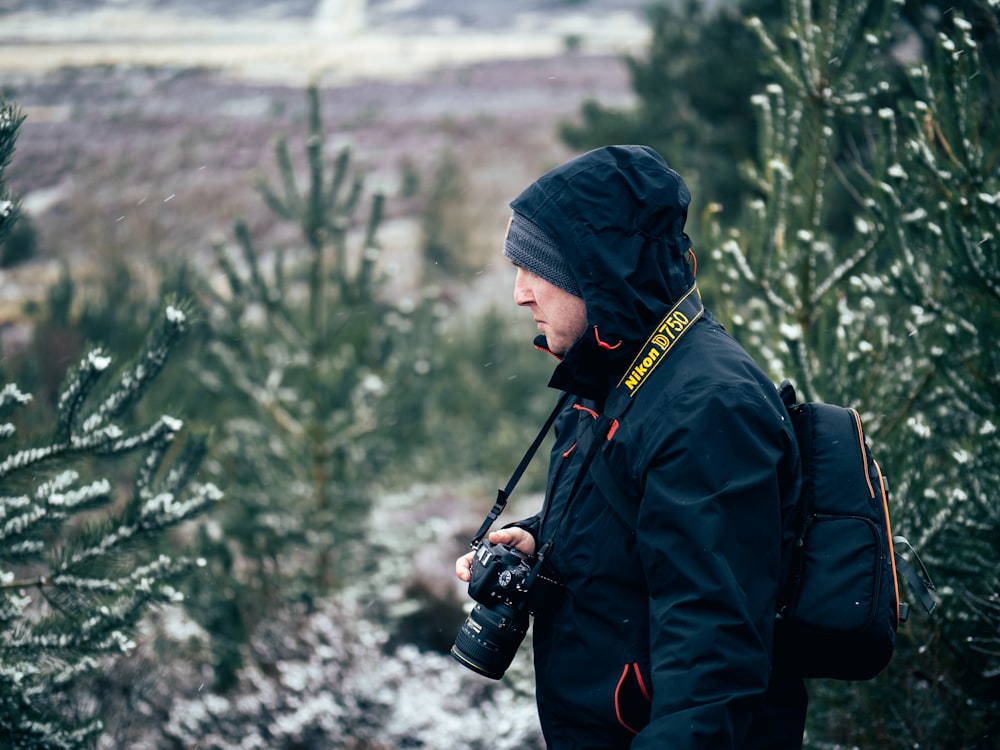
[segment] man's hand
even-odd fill
[[[489,541],[494,544],[506,544],[512,546],[528,555],[534,554],[535,548],[535,539],[530,533],[523,529],[516,527],[511,527],[489,532]],[[470,579],[470,565],[475,551],[471,551],[456,560],[456,574],[459,580],[467,583]]]

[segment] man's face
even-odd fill
[[[516,304],[527,307],[531,310],[540,332],[545,336],[548,347],[553,353],[562,356],[583,334],[586,329],[587,318],[585,304],[582,299],[556,286],[518,265],[514,288]]]

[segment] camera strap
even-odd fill
[[[506,506],[510,495],[537,451],[556,418],[563,409],[571,394],[563,392],[555,406],[518,465],[504,488],[498,490],[497,498],[478,531],[469,544],[474,548],[477,547]]]
[[[668,312],[651,334],[611,394],[587,441],[577,445],[577,449],[586,451],[585,459],[575,480],[556,526],[560,526],[570,506],[604,441],[600,437],[611,438],[612,429],[631,403],[631,398],[646,381],[650,374],[680,339],[705,312],[695,283]],[[505,507],[511,493],[537,451],[556,418],[570,398],[570,393],[564,392],[512,475],[505,488],[499,490],[496,500],[470,544],[474,549],[478,546]],[[536,556],[538,561],[527,578],[525,588],[529,588],[553,544],[553,537],[540,546]],[[547,515],[548,500],[542,515]]]
[[[693,284],[669,311],[653,331],[609,397],[592,430],[583,433],[577,443],[576,450],[585,451],[585,455],[566,500],[555,523],[554,530],[560,528],[588,472],[600,487],[606,480],[607,470],[602,460],[595,461],[603,444],[611,439],[619,421],[631,403],[631,399],[684,334],[691,329],[705,311],[697,285]],[[553,530],[548,540],[541,545],[537,554],[538,562],[525,583],[528,588],[545,556],[553,545],[556,531]],[[542,527],[549,510],[548,496],[542,512]],[[608,499],[615,510],[620,512],[614,497]]]

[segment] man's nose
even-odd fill
[[[514,285],[514,297],[516,305],[526,305],[531,304],[533,298],[527,276],[521,268],[518,267]]]

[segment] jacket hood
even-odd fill
[[[670,307],[692,286],[694,279],[688,259],[691,242],[683,231],[691,196],[683,180],[653,149],[643,146],[610,146],[587,152],[544,174],[510,203],[512,209],[534,222],[555,241],[571,268],[586,306],[589,332],[568,350],[550,380],[550,386],[602,401]],[[546,349],[544,336],[535,343]]]

